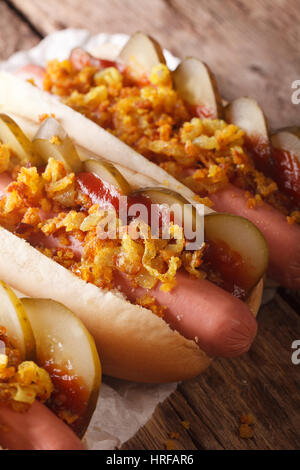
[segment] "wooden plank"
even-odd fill
[[[45,34],[64,27],[88,28],[92,32],[124,32],[131,33],[139,29],[152,34],[167,48],[181,57],[185,55],[194,55],[206,61],[216,74],[223,96],[230,100],[241,95],[250,95],[257,99],[263,106],[273,128],[294,124],[299,121],[299,105],[293,105],[291,101],[291,83],[300,77],[300,64],[298,58],[298,46],[300,42],[300,12],[298,0],[244,0],[222,2],[218,0],[187,0],[152,0],[150,11],[148,0],[112,0],[108,2],[104,0],[53,0],[46,2],[42,0],[12,0],[13,4],[28,17],[38,30]]]
[[[122,449],[162,449],[170,431],[176,431],[180,433],[179,443],[186,449],[232,449],[300,449],[300,365],[293,365],[291,361],[291,344],[296,339],[300,339],[300,318],[278,294],[275,299],[261,309],[259,316],[259,334],[250,352],[239,358],[232,360],[226,359],[216,360],[207,372],[195,379],[181,384],[178,389],[164,404],[159,406],[149,423],[124,445]],[[255,416],[254,438],[247,440],[240,438],[238,432],[240,417],[245,413],[251,413]],[[181,419],[191,422],[190,430],[184,430],[180,423]],[[172,406],[173,412],[169,413]]]
[[[146,0],[135,1],[137,0],[109,0],[87,0],[83,2],[80,0],[64,0],[63,2],[52,0],[45,2],[42,0],[12,0],[11,2],[28,17],[31,22],[38,28],[41,33],[45,35],[58,29],[69,27],[82,28],[87,29],[93,33],[101,32],[118,33],[131,33],[139,29],[144,30],[149,32],[149,2]],[[171,10],[166,6],[164,0],[151,0],[151,29],[157,32],[163,29],[165,20],[165,14],[169,12],[168,19],[172,19],[173,15]]]
[[[178,14],[185,18],[195,33],[189,42],[185,33],[179,34],[178,38],[187,48],[189,52],[201,54],[201,58],[209,64],[215,72],[223,95],[229,100],[241,95],[253,96],[263,107],[269,119],[272,128],[276,128],[299,122],[300,114],[300,107],[291,103],[291,83],[300,76],[299,51],[298,47],[300,39],[299,28],[300,12],[298,0],[257,0],[249,2],[245,0],[233,2],[218,2],[218,0],[203,0],[199,9],[199,2],[192,0],[185,2],[178,0],[172,0],[172,4]]]
[[[279,292],[285,301],[300,315],[300,290],[293,290],[289,289],[279,288]]]
[[[139,430],[137,434],[123,446],[123,450],[164,449],[167,441],[170,437],[170,432],[178,432],[180,437],[176,442],[176,449],[197,449],[191,437],[184,429],[180,423],[182,419],[181,416],[184,409],[184,413],[192,418],[197,417],[191,406],[190,408],[180,393],[176,392],[161,405],[157,407],[155,414],[145,426]]]
[[[0,2],[0,60],[4,60],[17,51],[21,49],[28,49],[39,42],[38,36],[32,31],[30,27],[17,16],[4,2]]]

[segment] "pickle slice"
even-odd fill
[[[0,325],[6,328],[7,333],[9,340],[14,347],[19,350],[22,360],[34,360],[35,356],[35,341],[30,322],[22,303],[9,286],[7,286],[4,282],[0,281]]]
[[[238,254],[241,262],[241,269],[240,273],[243,278],[239,280],[244,283],[244,288],[248,291],[255,286],[265,273],[268,265],[268,259],[269,253],[268,246],[262,234],[256,226],[247,219],[239,216],[217,213],[205,215],[204,222],[205,240],[214,242],[217,245],[224,244],[230,248],[230,250]]]
[[[291,154],[296,156],[300,162],[300,128],[295,126],[291,127],[288,127],[280,130],[273,134],[271,138],[272,145],[276,148],[287,151]]]
[[[73,399],[75,403],[79,405],[78,419],[71,425],[79,437],[83,436],[87,428],[94,410],[96,406],[101,382],[101,366],[94,340],[80,320],[69,310],[61,304],[51,300],[26,298],[21,299],[31,323],[36,343],[37,362],[39,366],[44,367],[52,377],[56,388],[63,396],[64,392],[76,394]],[[76,390],[72,388],[73,377],[77,382]],[[62,380],[54,381],[59,375]],[[83,403],[78,403],[78,400],[83,400]]]
[[[193,229],[194,230],[198,227],[203,226],[200,220],[200,216],[195,206],[191,204],[188,200],[178,193],[172,190],[167,188],[155,187],[149,187],[136,190],[131,196],[139,195],[150,198],[150,199],[153,204],[162,205],[164,204],[172,208],[172,212],[174,213],[175,224],[177,219],[184,225]]]
[[[180,63],[172,75],[175,87],[182,99],[189,104],[197,107],[200,115],[204,117],[215,118],[221,117],[223,112],[222,106],[222,102],[214,76],[207,65],[196,58],[188,57]]]
[[[93,173],[98,176],[104,181],[113,186],[123,195],[127,195],[131,192],[131,188],[129,184],[116,167],[112,163],[102,160],[88,159],[83,164],[83,170],[87,172]]]
[[[141,32],[137,32],[132,35],[119,54],[118,59],[120,62],[126,65],[126,69],[133,80],[138,80],[146,78],[150,75],[153,67],[161,63],[165,64],[165,59],[161,47],[158,42],[151,37]]]
[[[265,141],[269,141],[269,133],[267,120],[262,110],[256,101],[250,98],[246,97],[242,97],[235,100],[231,103],[225,108],[225,117],[226,121],[235,125],[241,128],[245,132],[248,137],[259,137]]]
[[[33,145],[35,150],[41,157],[46,164],[49,158],[53,158],[64,163],[67,171],[76,173],[82,171],[82,163],[72,141],[58,121],[51,117],[48,117],[41,125],[33,139]]]
[[[41,164],[42,160],[35,151],[34,147],[32,143],[24,133],[15,121],[9,116],[5,114],[0,114],[0,141],[8,146],[12,151],[16,157],[20,160],[21,164],[25,164],[29,163],[34,166]]]

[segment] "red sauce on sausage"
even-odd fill
[[[274,148],[272,150],[272,158],[274,163],[272,175],[278,186],[281,190],[294,199],[295,202],[299,207],[300,203],[300,163],[296,155],[294,155],[287,151]]]
[[[85,172],[77,174],[77,182],[82,192],[91,198],[93,204],[98,204],[100,208],[106,209],[112,206],[116,211],[118,216],[120,212],[120,199],[121,193],[113,186],[105,182],[99,177],[92,173]],[[144,218],[142,211],[137,213],[133,216],[127,216],[126,212],[120,215],[125,215],[125,220],[122,220],[124,224],[138,217],[140,218],[149,225],[151,225],[151,214],[155,215],[158,221],[158,226],[162,227],[163,223],[167,223],[169,214],[167,210],[161,206],[152,203],[150,198],[137,194],[133,195],[127,196],[127,211],[129,212],[130,208],[135,205],[138,204],[145,207],[147,211]],[[173,220],[172,215],[171,215],[169,220]]]
[[[115,61],[108,60],[95,57],[80,48],[76,48],[71,51],[70,57],[70,61],[75,70],[80,70],[86,67],[94,67],[100,70],[110,67],[114,67],[118,69],[122,74],[125,70],[125,66],[122,64]]]
[[[246,139],[245,143],[246,147],[252,158],[257,169],[274,180],[277,184],[280,190],[291,199],[289,208],[300,205],[300,163],[296,155],[291,154],[287,151],[272,147],[268,142],[263,139],[257,138]]]
[[[54,364],[53,359],[42,361],[41,366],[46,369],[50,375],[54,387],[54,391],[47,405],[52,409],[55,414],[62,417],[64,412],[70,413],[71,416],[78,416],[77,419],[69,424],[76,434],[80,435],[82,429],[84,424],[83,420],[86,409],[88,405],[89,395],[89,391],[82,378],[79,377],[66,367],[63,368]]]
[[[81,191],[88,196],[89,196],[93,204],[98,204],[101,208],[114,207],[118,212],[119,208],[119,199],[121,194],[117,191],[115,187],[103,181],[101,178],[94,174],[89,172],[82,172],[77,175],[77,182],[79,186]]]
[[[214,241],[209,240],[204,255],[202,269],[208,273],[208,278],[221,286],[225,290],[242,299],[246,298],[246,293],[253,287],[253,283],[251,281],[251,277],[245,267],[244,260],[238,252],[234,251],[224,242],[220,240]],[[211,272],[214,274],[212,279]],[[219,275],[219,280],[217,276]]]
[[[211,109],[207,106],[202,104],[203,105],[198,104],[200,105],[187,105],[190,111],[193,115],[202,119],[206,119],[204,118],[211,119],[216,119],[217,117],[215,111]]]

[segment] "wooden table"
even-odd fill
[[[250,95],[262,103],[272,128],[300,123],[300,107],[291,103],[291,83],[300,77],[299,47],[300,43],[300,8],[298,0],[164,0],[47,0],[0,0],[0,59],[4,59],[17,50],[31,47],[50,32],[67,27],[87,28],[92,32],[127,33],[142,30],[152,34],[167,48],[177,56],[195,55],[207,62],[216,73],[222,94],[229,100],[240,95]],[[300,449],[300,365],[292,365],[292,341],[300,339],[300,293],[293,293],[280,289],[275,298],[259,311],[259,334],[250,352],[239,359],[231,360],[217,360],[205,374],[193,380],[181,384],[173,395],[157,408],[151,420],[129,441],[124,445],[122,449],[163,449],[171,431],[179,433],[176,449]],[[254,439],[241,439],[238,434],[239,419],[242,414],[251,412],[255,417]],[[190,422],[190,429],[185,429],[181,424],[182,420]]]

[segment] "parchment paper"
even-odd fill
[[[116,34],[112,35],[103,33],[96,35],[91,35],[87,30],[73,29],[67,29],[51,33],[35,47],[26,51],[21,51],[14,54],[6,61],[0,63],[0,70],[4,70],[14,72],[20,67],[28,64],[45,65],[47,61],[55,58],[62,60],[68,57],[71,50],[75,47],[82,47],[93,55],[103,58],[114,59],[128,39],[128,35],[124,34]],[[168,67],[173,70],[179,64],[179,59],[175,57],[168,51],[164,49],[164,52]]]
[[[88,449],[95,450],[113,449],[120,446],[136,433],[140,427],[144,425],[152,415],[157,404],[165,400],[176,388],[176,383],[158,385],[138,384],[104,377],[97,407],[85,438]],[[101,34],[93,36],[86,30],[68,29],[56,32],[48,36],[35,47],[27,51],[22,51],[15,54],[6,61],[0,63],[0,70],[5,70],[13,73],[22,66],[32,63],[38,65],[45,65],[47,61],[55,58],[62,59],[67,58],[72,48],[79,46],[91,53],[102,58],[114,58],[127,40],[128,36],[119,34],[115,35]],[[176,67],[178,60],[166,50],[166,55],[170,68]]]

